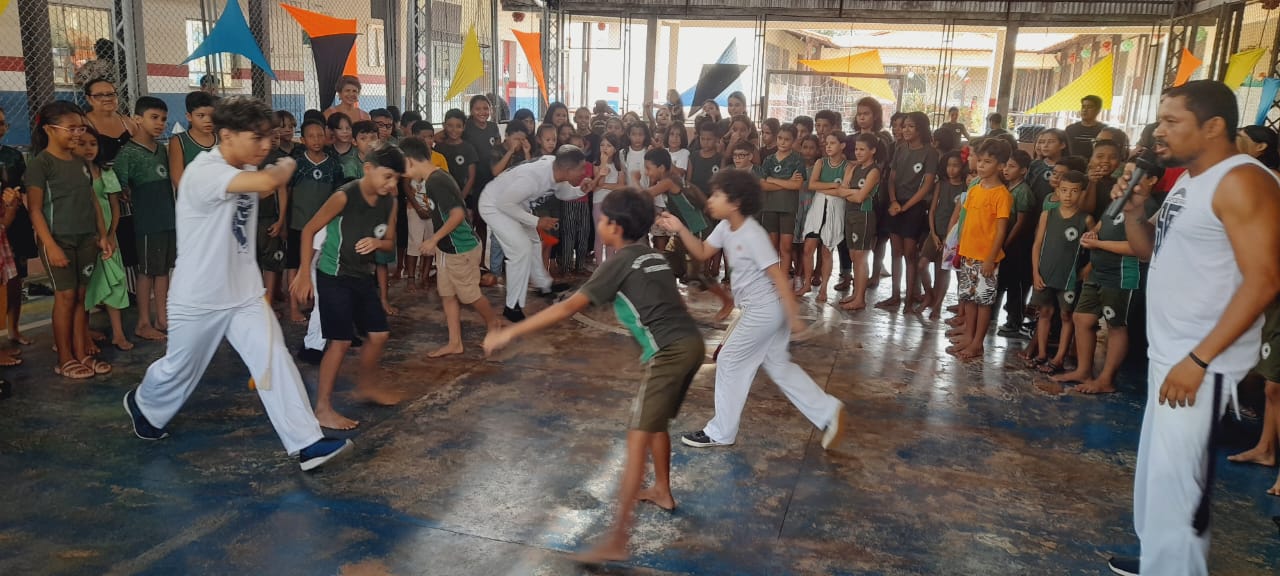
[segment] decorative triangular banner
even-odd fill
[[[272,79],[276,78],[275,74],[252,34],[245,19],[237,0],[228,0],[221,15],[201,44],[181,64],[200,58],[221,53],[232,53],[242,55],[258,66]],[[2,13],[4,7],[0,7]]]
[[[704,64],[700,78],[695,88],[692,102],[701,103],[714,98],[718,95],[723,93],[728,88],[738,79],[748,66],[736,64]]]
[[[483,77],[483,61],[475,28],[472,26],[464,40],[461,56],[450,86],[444,99],[451,99],[464,91],[473,83]]]
[[[800,63],[818,72],[835,73],[857,73],[875,75],[885,75],[885,70],[878,49],[847,56],[820,60],[800,59]],[[832,77],[831,79],[850,87],[870,94],[881,100],[891,101],[896,99],[896,95],[886,78],[862,77]]]
[[[317,76],[317,87],[321,108],[327,108],[334,101],[337,91],[337,84],[343,75],[357,76],[358,72],[357,59],[357,52],[355,45],[357,20],[336,18],[301,9],[291,5],[283,3],[279,5],[288,12],[300,25],[310,39]]]
[[[1029,114],[1039,114],[1079,110],[1082,98],[1088,95],[1095,95],[1103,100],[1102,109],[1110,110],[1114,91],[1113,55],[1108,55],[1068,85],[1039,104],[1024,113]]]
[[[1186,83],[1190,79],[1192,75],[1202,64],[1202,60],[1197,57],[1184,47],[1181,56],[1175,79],[1172,86],[1176,87]]]
[[[1223,83],[1233,90],[1241,86],[1251,73],[1262,56],[1266,51],[1265,47],[1236,53],[1229,57],[1228,65],[1223,78]]]
[[[736,37],[726,47],[722,52],[716,62],[716,64],[737,64],[738,52],[737,54]],[[714,100],[721,106],[726,106],[728,95],[736,90],[738,91],[742,90],[740,79],[736,79],[718,95],[714,96]],[[694,96],[697,85],[696,83],[681,93],[681,101],[683,106],[701,107],[703,101],[694,102]]]
[[[548,101],[546,81],[541,58],[541,33],[529,33],[512,30],[514,36],[521,47],[529,65],[531,71],[540,89],[543,99]]]

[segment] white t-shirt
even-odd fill
[[[228,194],[228,185],[240,172],[257,170],[250,165],[242,169],[228,165],[217,146],[210,151],[201,153],[186,167],[177,193],[176,208],[177,247],[178,253],[170,287],[170,304],[205,310],[225,310],[244,306],[262,298],[265,292],[256,258],[257,215],[259,198],[256,194]]]
[[[728,265],[731,272],[732,290],[735,299],[743,306],[760,306],[780,303],[774,283],[764,271],[779,262],[779,257],[765,230],[754,218],[748,217],[737,230],[732,230],[728,220],[720,221],[705,242],[710,246],[722,250],[728,260]]]
[[[690,153],[689,149],[682,149],[675,152],[670,152],[673,166],[687,171],[689,163]]]
[[[619,184],[621,172],[614,166],[609,164],[608,168],[609,172],[604,177],[602,183],[613,185]],[[596,189],[593,194],[593,204],[600,204],[611,191],[611,190],[602,187]]]
[[[628,148],[624,152],[625,166],[629,179],[634,172],[639,172],[640,176],[640,182],[631,182],[631,185],[646,191],[651,185],[645,166],[644,157],[646,150],[636,150]],[[658,196],[653,199],[655,207],[660,208],[665,208],[665,196]]]
[[[565,182],[556,182],[554,178],[553,165],[555,160],[555,156],[544,156],[506,170],[486,186],[478,201],[480,209],[493,208],[529,226],[536,226],[539,218],[531,213],[531,204],[545,197],[553,194],[561,200],[570,201],[585,196],[580,188]]]

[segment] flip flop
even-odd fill
[[[1037,369],[1040,373],[1048,375],[1055,375],[1063,372],[1063,366],[1057,364],[1052,361],[1046,361],[1044,364],[1040,365]]]
[[[84,380],[92,378],[95,375],[94,370],[73,359],[69,360],[60,367],[54,369],[55,374],[73,380]]]
[[[79,362],[89,369],[93,371],[95,375],[103,375],[110,374],[113,369],[111,365],[92,356],[87,356]]]

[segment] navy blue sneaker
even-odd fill
[[[1139,558],[1133,557],[1112,557],[1108,562],[1108,566],[1113,573],[1122,576],[1139,576]]]
[[[126,393],[123,400],[124,408],[131,418],[133,430],[135,434],[139,439],[148,440],[159,440],[168,437],[167,431],[155,427],[147,420],[138,407],[135,399],[136,393],[136,388]]]
[[[352,441],[345,439],[323,438],[300,451],[299,458],[300,466],[303,471],[310,471],[324,464],[343,453],[353,446]]]
[[[728,443],[721,443],[713,440],[702,430],[686,434],[681,437],[681,442],[687,446],[698,448],[729,446],[733,444],[732,442]]]

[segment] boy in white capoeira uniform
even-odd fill
[[[1114,574],[1157,576],[1205,576],[1209,575],[1210,514],[1215,458],[1209,448],[1215,444],[1217,423],[1236,396],[1236,387],[1257,362],[1261,345],[1262,314],[1280,289],[1280,189],[1275,175],[1257,160],[1238,152],[1234,143],[1239,115],[1237,100],[1231,88],[1217,81],[1193,81],[1171,89],[1162,96],[1155,138],[1166,145],[1159,158],[1165,165],[1186,167],[1154,217],[1148,220],[1144,209],[1154,177],[1141,182],[1124,208],[1123,218],[1129,244],[1138,258],[1150,260],[1148,283],[1148,394],[1138,450],[1134,487],[1134,524],[1141,546],[1141,559],[1113,558],[1109,565]]]
[[[479,200],[479,212],[506,255],[506,305],[503,316],[512,322],[524,320],[523,308],[530,282],[545,296],[569,289],[568,285],[555,284],[540,258],[542,251],[538,230],[552,230],[558,219],[534,216],[530,208],[532,203],[554,193],[557,198],[567,201],[579,198],[591,191],[592,181],[582,181],[586,157],[580,148],[565,145],[553,156],[546,156],[507,170],[486,186]]]
[[[313,413],[301,376],[288,355],[277,319],[264,298],[265,291],[256,262],[256,214],[260,197],[269,195],[291,178],[296,164],[287,156],[259,173],[253,169],[269,152],[272,110],[259,100],[242,96],[222,99],[214,110],[214,123],[221,141],[218,147],[197,157],[185,170],[176,203],[178,256],[172,278],[166,355],[151,365],[138,389],[126,393],[124,403],[138,438],[156,440],[169,436],[165,428],[194,390],[222,340],[226,337],[247,365],[269,418],[290,455],[298,454],[302,470],[314,469],[351,447],[351,441],[325,438]]]
[[[710,183],[712,193],[707,202],[707,210],[719,223],[705,242],[692,235],[672,213],[661,214],[658,219],[659,226],[678,234],[691,255],[699,261],[711,261],[723,251],[728,257],[733,295],[742,313],[726,339],[717,358],[715,389],[715,416],[702,430],[684,435],[681,440],[689,447],[731,446],[736,440],[741,414],[757,370],[762,366],[788,398],[815,426],[824,430],[821,445],[827,450],[836,444],[843,430],[843,403],[824,392],[800,366],[791,361],[788,348],[793,330],[803,330],[803,324],[797,317],[797,306],[786,274],[779,266],[779,257],[764,228],[751,217],[761,209],[763,193],[760,182],[750,171],[728,170],[719,172]]]

